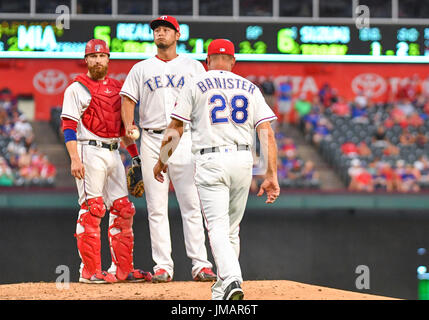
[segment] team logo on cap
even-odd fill
[[[219,51],[221,52],[225,52],[227,50],[224,48],[220,48]]]
[[[95,45],[95,51],[98,52],[102,50],[102,46],[100,45]]]
[[[159,18],[163,20],[167,19],[167,16],[162,16]]]

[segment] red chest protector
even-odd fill
[[[80,74],[73,80],[80,83],[88,89],[91,96],[91,100],[90,104],[83,114],[81,119],[82,123],[86,128],[99,137],[108,138],[117,138],[125,135],[124,127],[121,118],[121,98],[119,94],[121,87],[120,82],[114,79],[106,77],[104,80],[99,81],[90,79],[86,74]]]

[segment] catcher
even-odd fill
[[[66,147],[71,160],[71,174],[75,177],[79,196],[80,209],[76,229],[77,246],[81,261],[79,282],[88,283],[111,283],[119,281],[139,282],[138,281],[151,281],[152,274],[133,267],[133,257],[134,237],[132,228],[135,207],[128,197],[127,180],[118,149],[121,139],[133,159],[133,165],[128,174],[131,195],[141,196],[144,190],[141,177],[141,170],[137,147],[132,139],[124,136],[125,131],[121,119],[121,98],[118,94],[122,86],[117,80],[107,77],[107,72],[110,54],[108,46],[103,40],[93,39],[86,44],[85,56],[88,72],[77,76],[72,83],[65,91],[61,116]],[[108,236],[112,260],[109,272],[102,271],[101,256],[100,222],[109,209],[109,219]]]

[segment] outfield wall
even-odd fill
[[[429,257],[417,255],[417,248],[429,248],[429,215],[425,207],[425,197],[409,198],[409,206],[422,201],[416,208],[393,208],[394,203],[383,202],[390,208],[370,208],[369,203],[376,204],[382,201],[368,197],[366,207],[356,206],[364,200],[356,197],[355,202],[348,201],[349,208],[345,207],[347,203],[345,197],[341,202],[339,196],[335,202],[341,204],[336,208],[327,206],[330,200],[328,195],[296,195],[295,207],[279,206],[285,199],[279,201],[278,206],[267,210],[261,199],[252,196],[241,227],[241,263],[245,280],[264,280],[283,279],[347,290],[417,300],[417,283],[416,270],[419,265],[429,265]],[[0,197],[0,284],[39,281],[55,281],[59,274],[54,273],[59,265],[67,265],[70,269],[71,281],[77,281],[79,261],[74,235],[78,209],[69,207],[63,198],[64,208],[42,207],[43,196],[32,197],[32,207],[22,205],[30,198],[21,196],[21,205],[11,205],[15,200]],[[171,205],[170,217],[175,268],[175,280],[190,280],[191,264],[185,253],[181,218],[174,201],[170,201]],[[137,213],[134,224],[135,236],[135,266],[147,270],[153,267],[151,256],[146,210],[137,202]],[[107,268],[110,263],[110,254],[107,245],[107,217],[102,222],[102,243],[103,267]],[[369,271],[369,289],[356,289],[356,279],[361,275],[355,272],[358,266],[367,266]],[[311,208],[316,198],[311,197],[319,197],[320,208]],[[210,251],[209,258],[213,261]]]

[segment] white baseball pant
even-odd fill
[[[154,179],[153,169],[159,157],[159,152],[164,134],[159,134],[142,130],[141,145],[142,174],[145,187],[145,194],[147,205],[152,251],[152,257],[155,263],[154,272],[161,268],[166,270],[172,278],[174,271],[174,264],[171,255],[172,250],[171,246],[170,229],[168,217],[168,197],[170,180],[172,182],[181,212],[185,244],[187,255],[192,261],[192,277],[194,278],[202,268],[212,268],[212,264],[207,259],[207,253],[205,245],[205,238],[202,215],[197,192],[193,177],[194,171],[191,149],[192,144],[190,131],[185,131],[176,150],[168,162],[168,168],[163,184]]]
[[[208,232],[211,248],[217,269],[217,281],[212,287],[212,300],[222,300],[226,287],[233,281],[243,282],[238,256],[240,252],[239,226],[244,214],[245,209],[252,178],[253,157],[250,151],[237,151],[236,145],[231,147],[220,147],[220,152],[196,154],[195,165],[195,181],[198,191]]]
[[[115,200],[128,195],[125,169],[122,162],[119,151],[111,151],[107,149],[78,142],[78,152],[85,169],[85,174],[84,179],[75,179],[79,197],[79,206],[86,200],[97,197],[102,197],[108,211]],[[117,216],[109,213],[109,226],[112,224]],[[76,232],[78,235],[84,231],[82,226],[77,223]],[[113,262],[108,271],[112,273],[116,273],[116,266]],[[78,220],[86,210],[79,210]],[[80,269],[80,274],[83,269],[83,265],[81,262]]]

